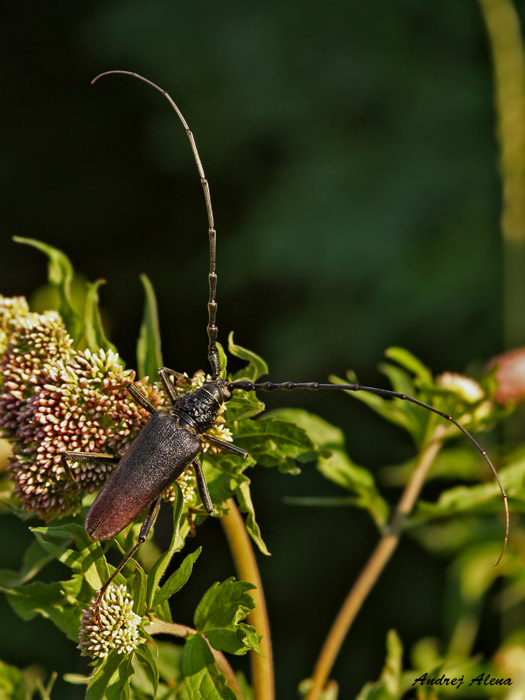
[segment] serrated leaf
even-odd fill
[[[133,670],[131,660],[125,656],[111,653],[97,669],[91,678],[85,696],[85,700],[126,700],[129,696],[129,683]]]
[[[155,697],[157,692],[159,677],[159,673],[156,662],[150,650],[146,645],[143,644],[138,646],[135,652],[136,656],[143,666],[149,681],[153,689],[153,697]]]
[[[240,511],[247,514],[245,521],[245,525],[248,532],[253,541],[262,553],[269,556],[270,554],[262,538],[259,526],[256,521],[253,503],[251,498],[250,487],[250,481],[246,476],[242,475],[240,482],[235,490],[235,494],[238,502]]]
[[[182,663],[182,670],[186,687],[190,700],[229,700],[238,700],[235,692],[227,685],[224,675],[220,672],[215,663],[213,655],[206,641],[199,635],[195,635],[187,639],[184,648]]]
[[[79,341],[83,333],[83,325],[80,317],[73,307],[71,301],[71,283],[73,276],[73,268],[67,256],[57,249],[40,241],[34,239],[19,237],[14,237],[13,241],[34,247],[47,255],[48,259],[48,277],[50,284],[54,285],[59,293],[60,297],[60,307],[59,312],[64,322],[68,332],[75,341]]]
[[[229,402],[227,408],[226,418],[228,423],[232,423],[257,416],[265,410],[265,405],[257,396],[254,392],[248,392],[236,391]]]
[[[99,300],[98,289],[106,280],[98,280],[93,283],[88,283],[84,311],[84,338],[88,348],[94,353],[100,348],[106,351],[110,350],[117,352],[115,345],[108,340],[105,334],[99,310]]]
[[[188,580],[192,572],[193,566],[202,551],[202,547],[200,547],[192,553],[187,555],[177,570],[169,577],[164,585],[158,589],[153,600],[153,608],[156,608],[158,605],[167,600],[184,586]]]
[[[270,415],[267,415],[258,420],[243,421],[238,427],[235,436],[236,444],[248,450],[252,458],[262,465],[268,467],[278,466],[279,470],[284,472],[295,473],[300,472],[295,461],[306,462],[313,461],[315,453],[312,443],[303,429],[292,423],[278,420]]]
[[[157,304],[153,287],[146,275],[141,275],[140,278],[144,288],[145,296],[145,304],[142,322],[139,337],[137,344],[137,369],[139,378],[146,376],[156,379],[158,370],[163,366]]]
[[[243,581],[237,581],[232,577],[221,583],[217,582],[210,587],[201,600],[195,612],[194,623],[197,631],[203,633],[214,648],[236,654],[242,654],[249,650],[254,648],[258,650],[258,637],[253,627],[243,624],[242,621],[255,607],[253,599],[248,591],[256,587],[251,583]]]
[[[268,366],[266,362],[255,353],[234,343],[233,338],[234,334],[231,331],[228,337],[228,351],[234,356],[240,359],[247,361],[247,365],[233,376],[233,380],[244,379],[254,382],[260,377],[268,373]]]

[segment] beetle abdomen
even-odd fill
[[[171,416],[162,412],[156,412],[130,446],[99,492],[88,513],[86,520],[86,529],[90,537],[95,540],[109,539],[117,534],[133,520],[166,488],[191,464],[201,449],[200,441],[187,430],[178,427]]]

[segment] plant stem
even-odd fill
[[[162,634],[169,634],[181,638],[185,638],[192,634],[196,634],[196,630],[190,627],[176,623],[171,623],[156,619],[144,628],[149,635]],[[233,670],[223,653],[215,649],[210,645],[210,649],[213,655],[218,668],[225,677],[228,684],[235,693],[239,700],[242,700],[242,695]]]
[[[503,194],[503,204],[501,218],[504,254],[504,339],[507,349],[525,344],[525,316],[524,309],[525,289],[525,208],[524,204],[525,188],[525,52],[521,35],[520,18],[512,0],[479,0],[488,35],[493,63],[495,100],[497,115],[497,128],[500,151],[499,155]]]
[[[366,598],[388,562],[399,542],[406,518],[412,511],[431,465],[442,445],[441,438],[445,430],[444,426],[439,426],[434,433],[434,438],[420,454],[414,470],[402,494],[390,524],[346,598],[329,632],[321,651],[312,676],[312,686],[305,700],[318,700],[325,686],[342,644],[352,623]]]
[[[228,499],[227,504],[229,511],[227,515],[222,516],[221,523],[227,537],[239,579],[253,583],[256,587],[251,593],[256,606],[253,612],[248,615],[248,622],[254,626],[258,633],[262,635],[260,646],[264,656],[252,651],[251,656],[252,680],[254,691],[255,700],[274,700],[275,696],[273,660],[269,622],[262,584],[255,556],[244,521],[233,499]]]

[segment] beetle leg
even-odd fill
[[[230,453],[235,455],[240,456],[245,459],[248,455],[247,451],[233,444],[219,439],[213,436],[206,434],[202,435],[206,441],[219,448],[221,452]]]
[[[67,480],[74,489],[78,490],[79,487],[74,477],[70,466],[68,460],[79,462],[94,462],[98,461],[102,462],[117,463],[122,458],[105,453],[98,453],[66,451],[60,454],[61,461]]]
[[[152,414],[156,413],[157,409],[143,393],[133,384],[129,383],[130,384],[126,384],[126,388],[136,402]]]
[[[170,379],[170,377],[174,377],[188,384],[188,379],[182,374],[166,367],[163,367],[158,370],[158,374],[164,390],[173,405],[175,404],[179,396],[176,391],[174,384]]]
[[[195,472],[199,494],[204,507],[210,515],[213,511],[213,506],[207,485],[201,465],[198,459],[194,459],[192,463]]]
[[[105,591],[113,580],[122,570],[128,561],[145,541],[156,519],[161,501],[161,495],[151,504],[147,515],[142,524],[139,534],[137,543],[132,548],[124,557],[123,559],[99,591],[98,591],[95,603],[98,607],[101,598]]]

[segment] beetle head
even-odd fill
[[[219,378],[218,379],[212,380],[205,383],[202,388],[216,400],[219,405],[227,402],[232,398],[232,393],[229,382]]]

